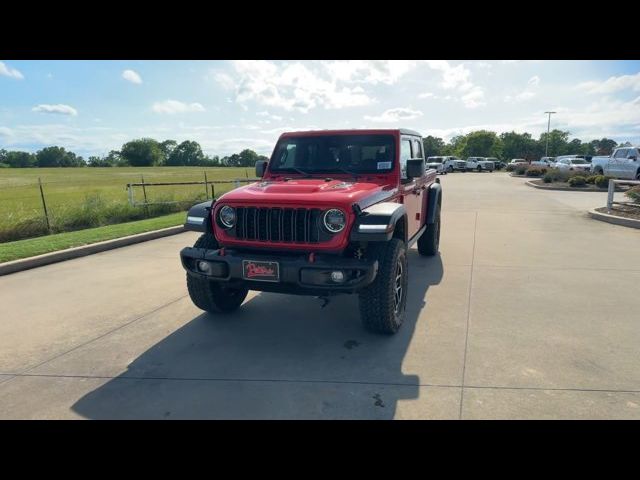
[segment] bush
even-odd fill
[[[626,192],[625,193],[626,196],[631,199],[632,202],[640,204],[640,186],[637,186],[632,188]]]
[[[554,169],[550,169],[545,175],[545,183],[558,182],[562,183],[567,181],[571,176],[570,172],[564,170]]]
[[[0,168],[10,168],[10,165],[5,163],[0,163]]]
[[[515,174],[518,175],[525,175],[528,169],[528,167],[529,166],[520,164],[515,167]]]
[[[513,172],[515,169],[515,165],[513,164],[508,164],[505,170],[508,172]]]
[[[554,178],[552,172],[548,172],[544,175],[543,180],[544,183],[552,183]]]
[[[601,175],[597,175],[594,183],[597,187],[602,188],[608,188],[609,180],[613,178],[613,177]]]
[[[597,175],[588,175],[585,180],[587,184],[595,184],[595,181],[597,177]]]
[[[580,175],[576,175],[569,178],[568,182],[571,187],[581,187],[585,185],[586,185],[586,178]]]
[[[529,177],[540,177],[544,175],[545,171],[541,169],[534,167],[526,170],[525,175]]]

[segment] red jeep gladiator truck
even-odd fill
[[[185,228],[203,233],[193,247],[184,248],[180,253],[182,264],[186,271],[189,295],[196,306],[210,313],[229,313],[240,307],[249,290],[317,296],[323,298],[338,294],[358,294],[361,320],[366,328],[375,332],[391,334],[397,332],[404,320],[408,285],[407,249],[416,243],[420,255],[432,256],[438,254],[442,192],[436,170],[426,170],[420,133],[405,129],[383,130],[332,130],[284,133],[280,136],[269,162],[256,162],[256,176],[262,180],[231,191],[214,200],[196,205],[189,210]]]

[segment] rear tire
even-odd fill
[[[245,299],[248,293],[248,289],[226,287],[223,282],[212,281],[204,277],[197,277],[187,273],[187,286],[189,295],[193,303],[199,308],[210,313],[230,313],[238,309]],[[209,234],[204,234],[194,243],[194,248],[202,248],[214,250],[219,248],[219,244],[213,235]]]
[[[405,316],[408,281],[408,266],[405,243],[397,238],[393,238],[388,242],[373,247],[372,256],[378,260],[378,271],[374,282],[361,291],[359,295],[359,307],[362,324],[368,330],[376,333],[393,334],[397,332],[403,323]]]
[[[419,254],[423,256],[433,256],[437,254],[439,250],[439,246],[441,221],[440,217],[441,205],[437,204],[436,211],[435,220],[433,224],[428,224],[425,230],[417,242],[418,250]]]
[[[482,167],[479,165],[478,164],[477,170],[478,172],[482,172]]]

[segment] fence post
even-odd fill
[[[143,192],[144,198],[144,203],[145,213],[146,217],[149,217],[149,212],[147,202],[147,197],[144,179],[144,176],[142,175],[141,174]]]
[[[215,184],[212,183],[211,186],[211,198],[214,199],[215,199]]]
[[[128,195],[129,203],[131,206],[135,206],[134,203],[134,194],[133,189],[131,186],[131,184],[127,184]]]
[[[50,222],[46,205],[45,198],[41,181],[41,179],[39,176],[38,180],[39,188],[41,196],[43,208],[45,216],[47,227],[48,232],[51,233],[51,231]]]
[[[613,204],[613,198],[614,194],[615,184],[613,179],[610,179],[609,182],[608,186],[608,190],[607,207],[608,213],[611,213],[611,209]]]
[[[204,171],[205,187],[205,200],[207,199],[208,193],[208,187],[207,176],[206,171]]]

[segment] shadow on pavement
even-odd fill
[[[127,371],[84,396],[71,407],[83,417],[97,419],[142,418],[255,419],[394,418],[398,400],[418,398],[420,378],[416,375],[402,373],[402,363],[413,336],[419,315],[428,322],[428,308],[423,312],[427,289],[441,281],[444,272],[440,257],[422,258],[412,249],[409,254],[410,283],[405,324],[395,336],[383,336],[369,333],[360,326],[357,296],[336,296],[325,308],[321,308],[321,301],[314,298],[262,293],[248,300],[238,312],[224,318],[202,313],[143,353],[129,365]]]

